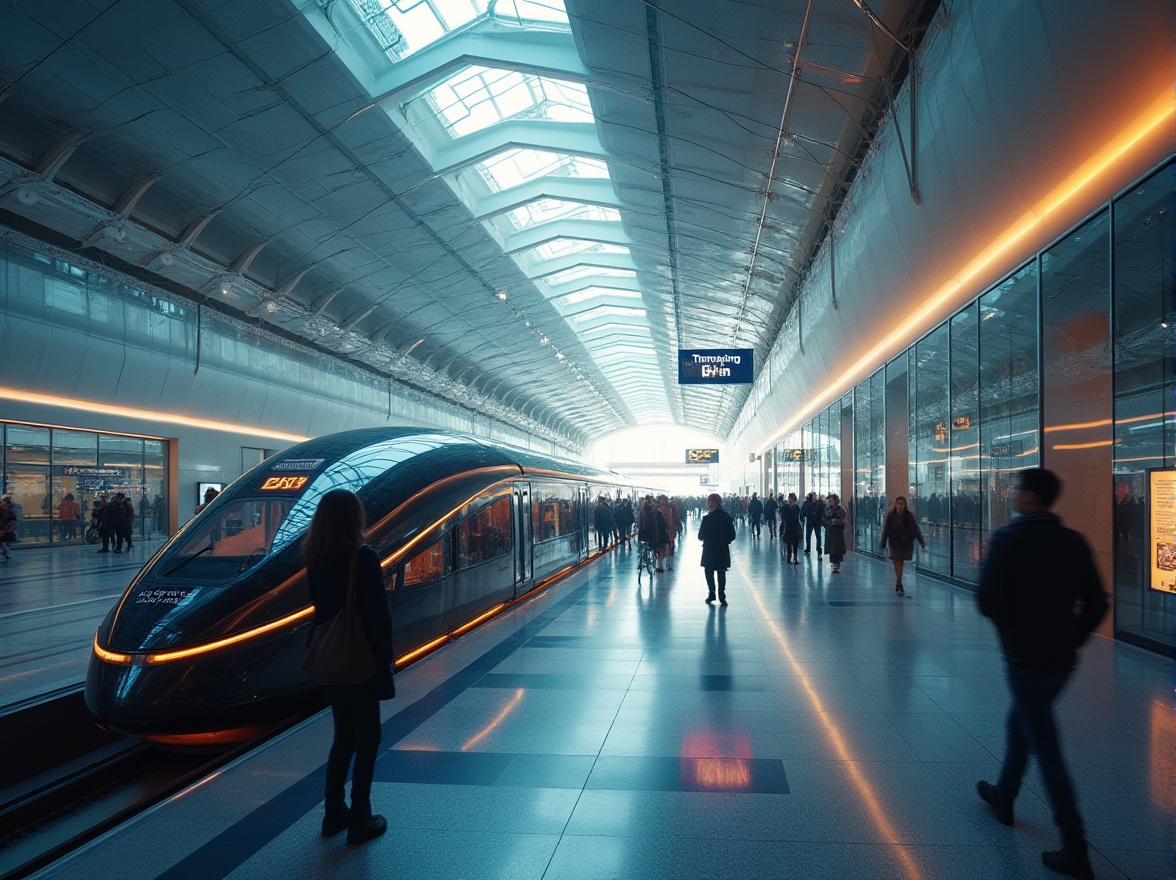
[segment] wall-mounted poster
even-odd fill
[[[1176,469],[1151,469],[1149,473],[1149,505],[1150,589],[1176,594]]]

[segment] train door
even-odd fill
[[[533,547],[534,541],[530,489],[530,483],[515,482],[514,487],[513,498],[516,538],[515,593],[516,597],[524,591],[525,587],[533,578]]]
[[[590,555],[591,545],[589,532],[590,528],[591,511],[595,508],[589,501],[589,486],[581,484],[577,488],[579,502],[578,507],[579,514],[578,533],[579,537],[578,560],[586,560]]]

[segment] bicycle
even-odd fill
[[[657,556],[652,547],[647,541],[638,541],[639,556],[638,571],[638,582],[640,585],[642,570],[647,568],[651,578],[657,567]]]

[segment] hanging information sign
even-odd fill
[[[753,380],[753,349],[679,349],[679,384],[724,385],[722,384],[750,384]]]

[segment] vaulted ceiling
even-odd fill
[[[793,293],[844,198],[936,0],[294,0],[92,0],[67,3],[10,0],[0,5],[0,221],[309,342],[394,379],[577,448],[623,427],[672,422],[726,435],[744,402],[748,386],[678,386],[678,348],[770,348],[792,303]]]

